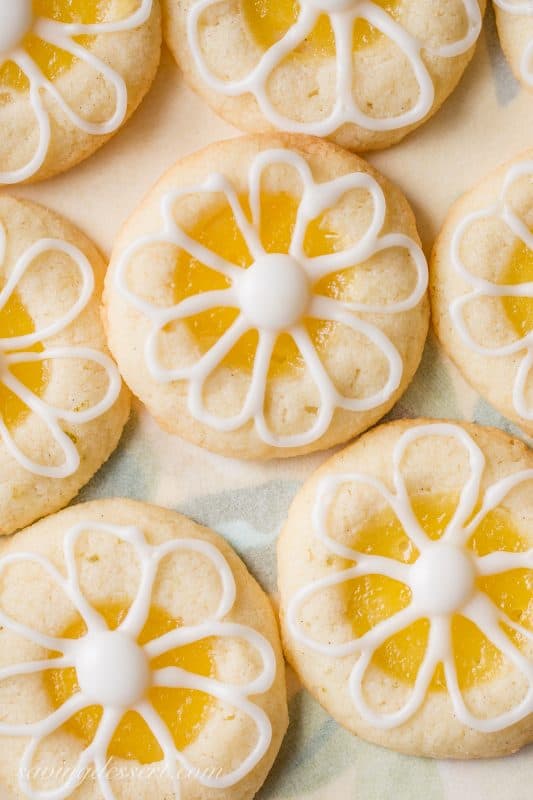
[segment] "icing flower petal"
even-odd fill
[[[70,710],[68,701],[61,709],[55,720],[50,719],[47,732],[44,736],[36,736],[29,743],[21,759],[20,773],[20,787],[27,797],[37,800],[67,800],[78,787],[83,783],[88,771],[95,763],[95,753],[100,750],[106,752],[110,742],[119,723],[123,712],[116,709],[104,709],[93,742],[80,752],[74,764],[62,763],[62,769],[58,771],[58,778],[64,777],[63,782],[52,789],[39,790],[34,787],[34,776],[39,773],[39,768],[35,764],[39,749],[46,745],[47,740],[54,735],[61,726],[76,713]],[[114,794],[103,791],[104,800],[114,800]],[[109,789],[109,785],[104,776],[104,785],[100,782],[101,778],[97,775],[101,788]],[[87,705],[86,700],[81,708]],[[76,707],[73,703],[72,708]]]
[[[403,362],[399,353],[388,337],[377,327],[345,311],[342,304],[325,297],[316,296],[313,301],[309,313],[312,318],[329,321],[345,326],[365,338],[381,352],[388,365],[388,375],[387,380],[383,388],[371,396],[364,398],[350,398],[338,396],[335,403],[340,407],[352,411],[366,411],[381,405],[385,403],[399,387],[403,373]],[[318,357],[313,346],[314,359]],[[309,357],[302,351],[305,358]]]
[[[71,650],[72,640],[57,637],[42,632],[13,618],[0,607],[0,626],[5,629],[48,651],[66,654]],[[9,566],[25,564],[34,564],[44,571],[47,575],[65,595],[70,607],[77,609],[76,597],[72,592],[70,583],[49,560],[37,554],[31,553],[17,553],[4,556],[0,562],[0,578]]]
[[[28,457],[17,444],[14,436],[0,415],[0,434],[9,453],[26,469],[36,474],[52,478],[65,478],[75,473],[80,463],[80,456],[76,447],[69,435],[63,429],[61,423],[82,424],[95,420],[108,410],[117,399],[121,389],[121,381],[115,366],[105,354],[88,348],[66,348],[49,348],[40,352],[15,353],[4,356],[6,367],[0,375],[0,381],[32,412],[38,416],[63,455],[63,460],[59,465],[41,464]],[[8,368],[13,365],[34,362],[43,362],[70,358],[95,363],[105,370],[108,380],[108,387],[103,398],[93,406],[81,411],[65,410],[54,407],[28,389]]]
[[[27,249],[20,257],[10,273],[5,284],[0,292],[0,309],[4,309],[26,273],[40,256],[55,253],[62,254],[68,257],[78,270],[81,281],[81,286],[78,298],[72,305],[69,310],[58,319],[42,328],[36,329],[33,333],[14,337],[0,337],[0,351],[20,350],[31,347],[42,342],[47,338],[61,333],[72,322],[78,317],[88,304],[94,291],[94,274],[91,266],[86,256],[75,246],[65,241],[57,239],[40,239]],[[0,229],[5,242],[5,232],[0,221]]]
[[[295,595],[288,607],[287,616],[288,623],[292,628],[296,640],[301,644],[325,656],[342,658],[362,652],[370,641],[375,642],[372,652],[391,636],[416,621],[416,613],[409,606],[397,612],[374,626],[363,636],[353,637],[344,642],[335,644],[330,642],[322,643],[309,634],[300,620],[300,613],[304,604],[314,598],[318,599],[323,592],[358,578],[374,574],[385,575],[396,581],[407,582],[408,575],[406,566],[391,559],[372,556],[367,556],[362,554],[357,564],[345,570],[333,573],[307,586]]]
[[[128,613],[119,627],[120,631],[136,637],[140,634],[145,624],[148,610],[144,599],[147,591],[152,592],[158,569],[166,557],[182,552],[196,553],[202,555],[217,572],[220,583],[220,597],[217,607],[209,617],[204,620],[203,626],[211,626],[223,619],[232,610],[236,597],[236,586],[233,574],[226,560],[216,547],[206,542],[199,542],[193,539],[173,540],[159,546],[150,559],[146,559],[146,546],[139,531],[135,529],[128,529],[127,540],[135,543],[142,567],[138,593]],[[181,645],[173,643],[181,636],[191,642],[196,641],[205,635],[205,627],[186,625],[147,643],[146,650],[153,658]]]
[[[84,47],[76,42],[62,31],[62,27],[44,20],[38,20],[34,25],[35,34],[49,44],[59,48],[91,67],[97,73],[103,77],[113,90],[115,95],[115,107],[111,116],[105,121],[96,123],[90,122],[82,117],[70,106],[62,95],[54,82],[46,78],[34,61],[28,62],[27,67],[28,76],[53,98],[74,125],[81,130],[92,135],[107,135],[117,130],[124,120],[127,112],[127,89],[124,79],[104,62]]]
[[[269,748],[272,730],[269,717],[260,707],[249,700],[245,691],[240,687],[234,687],[211,678],[194,675],[175,667],[157,671],[154,675],[154,685],[173,688],[196,689],[220,701],[229,707],[235,709],[254,723],[256,730],[256,739],[250,743],[250,750],[242,759],[240,763],[229,772],[223,772],[223,768],[203,772],[197,769],[187,754],[176,750],[176,758],[189,773],[195,775],[199,783],[209,788],[222,789],[234,786],[258,764]],[[254,682],[249,688],[260,687],[260,691],[265,691],[264,687],[272,684],[273,674],[270,674],[267,680]]]
[[[528,690],[520,702],[513,708],[495,717],[487,718],[479,718],[468,709],[459,686],[454,664],[449,656],[444,662],[445,676],[456,715],[465,725],[485,733],[498,731],[511,725],[530,714],[533,707],[533,664],[515,645],[501,628],[502,613],[485,597],[479,593],[461,613],[473,622],[485,636],[522,675],[528,683]]]
[[[449,626],[445,620],[439,619],[433,622],[430,629],[428,645],[422,663],[419,668],[414,685],[402,707],[394,712],[384,713],[373,710],[368,704],[364,696],[364,683],[366,672],[370,666],[377,647],[367,650],[361,655],[352,671],[350,678],[350,691],[355,706],[363,718],[371,724],[384,729],[390,729],[398,727],[406,722],[420,709],[423,704],[436,669],[441,660],[443,652],[443,646],[449,639]],[[384,643],[388,637],[384,634],[379,641],[378,646]],[[394,633],[402,630],[395,626]]]
[[[0,184],[9,185],[19,183],[37,173],[42,166],[47,156],[51,131],[51,125],[49,116],[44,106],[41,93],[40,72],[36,79],[33,60],[22,50],[18,50],[12,57],[13,62],[20,68],[27,77],[30,85],[29,92],[30,103],[34,114],[38,129],[38,142],[34,154],[26,164],[11,170],[0,170]]]

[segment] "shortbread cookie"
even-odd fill
[[[232,140],[215,145],[178,163],[155,188],[127,224],[117,242],[106,281],[105,306],[109,342],[125,380],[165,429],[213,451],[236,457],[263,458],[289,456],[332,446],[359,433],[384,415],[404,391],[419,364],[427,331],[427,266],[419,244],[413,215],[403,195],[357,157],[317,138],[271,135]]]
[[[0,184],[13,184],[42,179],[66,170],[90,155],[114,134],[135,110],[152,83],[159,61],[161,45],[161,26],[159,0],[0,0]]]
[[[422,756],[464,758],[501,756],[512,753],[533,740],[533,454],[526,446],[495,429],[413,419],[380,426],[331,459],[308,480],[294,502],[279,542],[278,567],[283,636],[286,654],[307,688],[343,726],[365,739],[399,751]]]
[[[533,149],[491,175],[453,207],[434,248],[431,275],[434,326],[442,345],[472,385],[502,413],[533,434]]]
[[[223,117],[241,129],[255,133],[276,129],[328,138],[345,147],[361,151],[386,147],[400,140],[435,113],[455,87],[470,60],[481,29],[485,0],[300,0],[163,0],[166,39],[189,84]]]
[[[72,507],[18,534],[2,549],[0,562],[0,783],[21,798],[45,797],[52,800],[74,797],[89,800],[251,800],[267,777],[288,724],[284,665],[275,616],[266,596],[225,540],[174,512],[126,500],[104,500]]]
[[[533,0],[494,0],[499,35],[502,46],[516,76],[528,89],[533,89]]]
[[[74,227],[53,213],[33,204],[2,196],[0,204],[0,534],[8,534],[67,504],[109,456],[116,446],[129,412],[129,395],[122,385],[118,370],[107,354],[100,314],[100,300],[105,266],[94,246]]]

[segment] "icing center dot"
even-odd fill
[[[306,273],[296,260],[286,255],[266,255],[259,259],[243,274],[238,290],[242,311],[253,326],[272,331],[281,331],[289,329],[302,318],[310,300],[310,284]]]
[[[0,0],[0,55],[9,53],[18,47],[32,27],[33,19],[32,0]]]
[[[107,707],[128,708],[140,701],[150,685],[150,669],[148,660],[142,648],[127,635],[112,631],[87,636],[82,640],[75,661],[76,670],[81,691],[93,703]]]
[[[475,572],[473,564],[469,556],[461,549],[455,546],[438,543],[422,554],[413,566],[410,584],[413,594],[413,601],[419,607],[422,614],[449,614],[460,610],[473,593],[475,586]]]

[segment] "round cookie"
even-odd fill
[[[0,534],[8,534],[67,504],[107,459],[117,445],[129,412],[129,394],[122,384],[117,368],[108,356],[100,314],[100,303],[105,265],[95,247],[72,225],[50,211],[28,202],[1,196],[0,204]]]
[[[498,170],[458,201],[452,209],[435,244],[431,266],[431,295],[434,327],[442,345],[473,387],[503,414],[518,424],[529,434],[533,432],[533,149]]]
[[[481,29],[486,0],[371,0],[302,0],[298,3],[280,0],[163,0],[165,38],[189,84],[227,121],[248,132],[263,132],[276,129],[328,138],[343,146],[360,152],[392,146],[434,114],[456,86],[472,56]]]
[[[158,67],[161,47],[161,26],[159,0],[37,0],[0,0],[0,184],[15,184],[43,179],[69,169],[93,153],[115,133],[136,109],[151,85]]]
[[[495,429],[423,420],[401,421],[376,428],[328,461],[308,480],[292,505],[278,545],[278,569],[283,637],[286,655],[307,688],[338,722],[362,738],[404,753],[441,758],[495,757],[512,753],[533,740],[533,633],[531,573],[533,562],[533,453],[522,443]]]
[[[0,784],[14,791],[16,797],[45,796],[51,800],[70,797],[152,800],[251,800],[264,782],[280,746],[288,722],[284,664],[275,617],[267,597],[228,544],[219,536],[172,511],[118,498],[78,505],[40,522],[16,535],[0,553]]]
[[[498,31],[503,49],[517,79],[528,89],[533,89],[533,4],[532,0],[494,0]]]
[[[272,134],[220,142],[178,163],[155,187],[118,237],[106,280],[105,314],[109,343],[127,383],[165,429],[222,455],[246,458],[285,457],[326,448],[350,438],[383,417],[405,390],[419,364],[428,326],[427,267],[411,210],[401,193],[359,158],[319,139]]]

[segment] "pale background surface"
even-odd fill
[[[81,495],[83,500],[120,494],[178,509],[227,536],[269,593],[275,593],[275,539],[290,502],[303,479],[325,459],[325,454],[265,466],[227,461],[161,433],[154,422],[137,406],[118,452]],[[531,800],[533,781],[533,749],[501,761],[470,763],[440,763],[400,756],[359,741],[339,728],[289,675],[291,726],[275,769],[260,796],[261,800],[412,800]],[[533,144],[533,97],[520,89],[502,57],[491,11],[475,59],[456,92],[432,121],[394,149],[370,157],[371,162],[402,187],[415,208],[424,245],[429,250],[450,204],[488,171]],[[108,255],[117,230],[155,180],[180,157],[212,141],[235,135],[234,129],[217,119],[184,85],[179,72],[165,50],[156,84],[138,113],[116,139],[86,163],[66,175],[40,185],[13,190],[13,194],[46,204],[75,221]],[[429,337],[421,372],[391,416],[430,416],[466,419],[513,429],[466,386]]]

